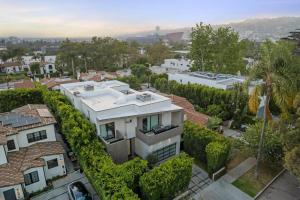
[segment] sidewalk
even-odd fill
[[[192,199],[197,200],[207,199],[212,200],[254,200],[250,196],[240,190],[231,184],[233,182],[249,170],[255,165],[255,158],[250,157],[238,165],[238,166],[231,170],[225,175],[207,187],[202,191],[201,191],[195,195]]]

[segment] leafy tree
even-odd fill
[[[201,23],[195,26],[192,30],[192,43],[190,55],[192,60],[194,61],[193,70],[210,71],[226,73],[234,73],[240,72],[244,73],[246,69],[242,59],[243,55],[243,46],[239,41],[239,37],[238,33],[227,27],[221,27],[215,30],[209,25],[205,25]]]
[[[280,41],[275,43],[268,40],[261,45],[260,54],[260,59],[258,64],[251,70],[250,75],[250,79],[262,79],[263,83],[261,87],[261,94],[265,96],[264,103],[264,116],[260,136],[258,148],[257,161],[256,165],[255,176],[258,177],[258,173],[259,163],[261,159],[262,155],[262,151],[267,123],[271,119],[270,110],[269,112],[270,99],[272,98],[281,109],[284,113],[291,105],[291,101],[296,91],[296,85],[297,75],[293,74],[294,55],[292,54],[293,46],[286,42]]]
[[[34,74],[40,74],[40,63],[34,63],[30,64],[30,71]]]
[[[297,177],[300,182],[300,146],[298,146],[294,148],[285,155],[285,168],[286,168],[293,174]]]
[[[164,59],[168,58],[170,56],[170,52],[168,47],[162,42],[158,42],[146,47],[146,51],[149,58],[149,62],[153,65],[159,65],[163,63]]]

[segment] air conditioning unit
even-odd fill
[[[74,95],[76,96],[80,94],[80,92],[78,91],[74,91],[73,94]]]
[[[85,85],[84,88],[87,92],[88,91],[94,90],[94,86],[92,85]]]
[[[151,99],[151,94],[145,93],[141,94],[140,94],[136,96],[137,99],[144,102],[152,100]]]

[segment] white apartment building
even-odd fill
[[[64,154],[64,150],[61,144],[56,139],[54,125],[56,122],[54,118],[45,105],[29,104],[28,105],[15,109],[10,112],[0,114],[0,198],[2,200],[6,200],[25,199],[25,191],[29,193],[41,190],[46,187],[46,180],[50,179],[57,176],[61,176],[66,174],[65,164],[63,154]]]
[[[149,154],[154,155],[158,161],[163,161],[169,157],[179,153],[181,136],[183,129],[183,109],[173,104],[169,98],[150,92],[141,92],[130,89],[128,84],[114,80],[113,81],[99,82],[90,81],[84,82],[65,84],[61,85],[61,92],[67,96],[76,108],[84,114],[90,121],[96,125],[97,134],[105,145],[108,152],[112,157],[114,161],[120,163],[125,161],[129,158],[136,155],[146,159]]]
[[[194,72],[190,73],[177,73],[173,74],[168,72],[168,76],[169,80],[173,80],[179,83],[184,84],[189,84],[187,83],[195,84],[199,84],[207,86],[225,90],[232,89],[234,86],[234,84],[241,83],[245,81],[246,79],[245,77],[226,74],[216,74],[208,72]]]

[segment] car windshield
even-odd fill
[[[78,182],[77,182],[73,184],[72,184],[71,188],[73,195],[75,198],[75,200],[90,200],[93,198],[91,198],[89,193],[86,189],[82,183]]]

